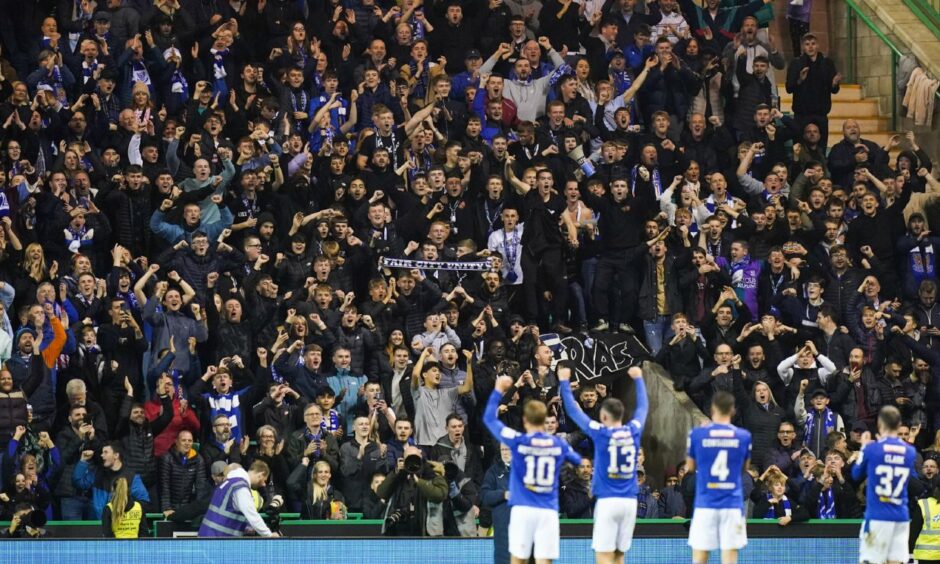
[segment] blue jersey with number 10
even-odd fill
[[[712,423],[703,427],[696,428],[691,431],[688,442],[688,456],[695,461],[696,475],[696,491],[694,504],[696,508],[731,509],[743,509],[744,505],[742,474],[745,464],[750,459],[752,442],[750,432],[728,424]]]
[[[867,478],[865,520],[904,522],[910,520],[908,505],[907,484],[912,473],[916,475],[915,460],[916,456],[914,448],[897,437],[886,437],[863,447],[852,471],[853,479],[857,481]]]
[[[568,417],[590,437],[594,446],[594,471],[592,483],[592,489],[596,498],[620,497],[625,498],[636,498],[638,491],[636,475],[636,464],[643,427],[648,413],[648,403],[643,379],[635,380],[637,403],[633,418],[628,424],[615,427],[607,427],[589,418],[581,409],[574,398],[569,381],[560,381],[560,392]]]
[[[558,510],[559,479],[561,467],[566,460],[575,464],[580,464],[582,458],[571,449],[567,443],[559,438],[542,432],[530,433],[520,433],[500,422],[497,415],[501,394],[495,389],[489,399],[484,415],[484,422],[489,430],[498,440],[512,449],[512,459],[510,465],[510,496],[508,502],[510,506],[522,506]]]

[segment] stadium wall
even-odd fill
[[[661,366],[653,362],[645,362],[643,367],[650,408],[642,442],[646,456],[645,468],[648,481],[653,487],[662,487],[665,470],[684,460],[688,434],[692,428],[708,422],[705,416],[685,393],[677,392],[673,389],[672,379]]]

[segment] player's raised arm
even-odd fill
[[[564,459],[568,462],[576,466],[580,465],[582,461],[582,458],[568,443],[563,441],[562,446]]]
[[[493,436],[498,440],[507,444],[511,445],[513,441],[518,435],[516,431],[504,425],[498,418],[498,410],[501,399],[504,393],[513,387],[513,379],[507,376],[499,376],[496,381],[494,389],[488,401],[483,417],[484,423]]]
[[[581,429],[590,436],[595,429],[599,428],[597,423],[592,421],[583,411],[575,399],[570,386],[571,367],[559,365],[556,372],[559,382],[559,388],[561,397],[568,417]]]
[[[686,472],[689,473],[694,473],[696,468],[696,461],[695,456],[696,454],[694,450],[695,444],[693,438],[694,429],[689,432],[687,440],[687,453],[685,462]]]
[[[632,420],[637,422],[641,431],[645,425],[649,410],[649,406],[648,397],[645,386],[642,368],[635,366],[628,369],[628,374],[634,381],[636,393],[636,406]]]
[[[864,455],[865,448],[872,442],[871,434],[868,430],[862,433],[859,441],[860,445],[859,454],[851,468],[851,474],[853,479],[856,483],[860,483],[867,475],[867,460]]]

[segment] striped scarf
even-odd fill
[[[219,50],[214,48],[209,50],[212,55],[214,83],[214,91],[218,93],[220,99],[226,99],[228,96],[227,72],[225,68],[225,59],[229,53],[229,49],[223,49]]]
[[[411,96],[418,98],[424,98],[427,93],[427,88],[429,83],[430,67],[430,62],[426,59],[421,64],[422,75],[416,78],[416,74],[418,69],[418,63],[413,60],[409,62],[410,76],[417,79],[412,89]]]
[[[827,489],[821,490],[819,496],[819,512],[818,519],[836,519],[835,497],[831,487]]]
[[[805,427],[804,438],[804,445],[810,446],[814,435],[814,429],[818,415],[816,411],[814,410],[809,413]],[[836,429],[836,416],[833,411],[826,407],[822,413],[822,420],[824,431],[824,438],[831,431]]]
[[[790,517],[792,516],[792,510],[790,501],[785,494],[780,500],[779,503],[783,508],[785,516]],[[776,519],[775,504],[771,504],[768,509],[767,513],[765,514],[764,519]],[[768,493],[767,496],[768,501],[772,500],[773,496]]]

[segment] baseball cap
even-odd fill
[[[219,460],[212,463],[210,471],[212,476],[219,476],[224,475],[227,464],[223,461]]]
[[[466,52],[465,59],[482,59],[482,57],[480,51],[476,49],[472,49]]]

